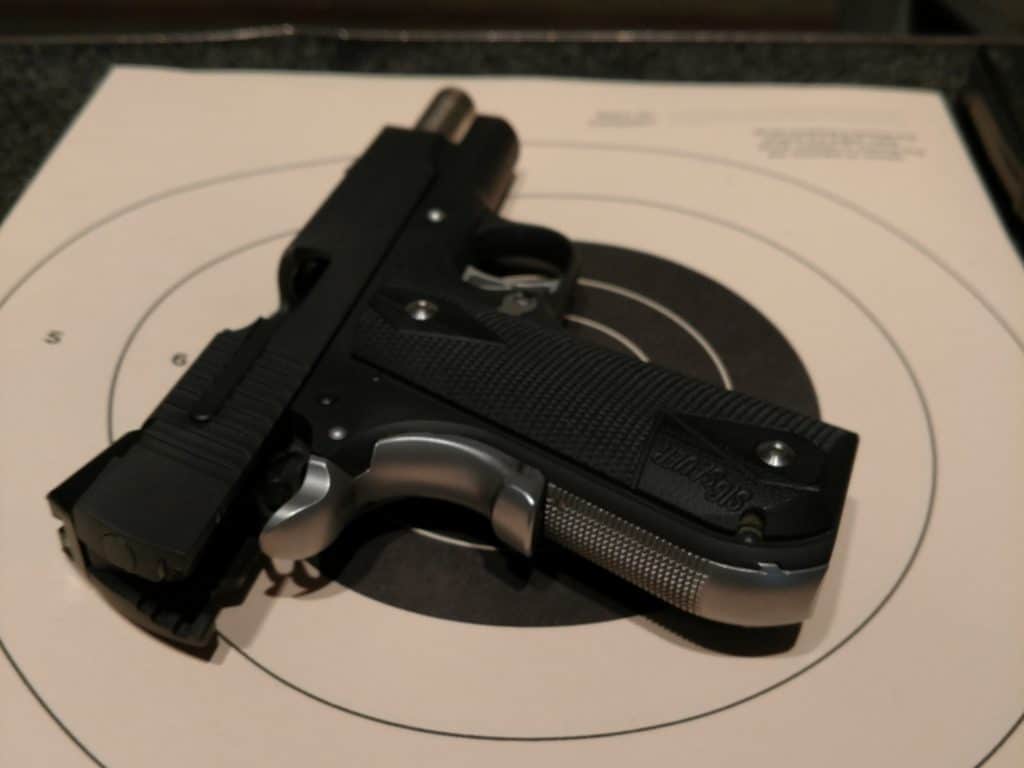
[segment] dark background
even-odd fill
[[[131,0],[0,0],[0,221],[74,115],[112,64],[121,63],[207,68],[241,68],[403,73],[517,74],[696,81],[854,83],[935,88],[946,94],[1011,233],[1019,237],[1024,205],[1024,0],[461,0]],[[987,118],[964,108],[978,93]]]
[[[257,25],[286,23],[354,28],[478,28],[738,30],[773,30],[899,34],[959,34],[971,32],[992,35],[1024,33],[1024,4],[1019,0],[437,0],[428,3],[423,0],[0,0],[0,15],[4,31],[39,32],[130,31]]]

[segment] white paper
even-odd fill
[[[508,78],[412,78],[119,69],[106,79],[0,229],[0,338],[5,360],[0,414],[0,635],[12,663],[0,663],[0,743],[5,765],[101,764],[602,765],[977,765],[1024,713],[1024,604],[1020,601],[1024,450],[1024,274],[939,95],[910,89],[652,84]],[[824,419],[857,431],[862,439],[837,550],[816,612],[791,650],[775,656],[740,657],[709,651],[636,618],[552,629],[463,624],[396,609],[335,584],[306,595],[289,588],[272,598],[264,575],[242,607],[224,612],[219,626],[247,655],[222,644],[209,663],[178,653],[133,627],[103,603],[59,552],[44,494],[119,434],[139,424],[213,333],[275,309],[275,266],[285,244],[383,124],[410,125],[439,85],[468,89],[480,112],[508,118],[524,145],[505,216],[555,227],[571,237],[657,254],[717,280],[766,316],[791,343],[813,379]],[[1018,731],[986,765],[1020,765],[1024,740]]]

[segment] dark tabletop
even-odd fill
[[[400,41],[395,34],[379,33],[356,39],[342,32],[297,33],[284,29],[282,34],[254,32],[209,35],[51,41],[0,39],[0,221],[70,121],[112,64],[143,64],[201,68],[237,68],[395,73],[523,74],[624,79],[814,83],[845,83],[915,86],[939,89],[955,102],[978,55],[986,55],[1002,83],[1009,110],[1024,124],[1024,90],[1014,84],[1024,83],[1024,45],[963,40],[831,40],[823,38],[770,39],[680,36],[622,42],[569,35],[553,41],[540,41],[536,36],[491,42],[480,39],[424,39]]]

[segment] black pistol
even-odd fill
[[[414,129],[384,128],[286,250],[277,274],[282,307],[272,316],[216,335],[140,429],[126,434],[48,494],[66,553],[116,608],[138,625],[171,641],[192,646],[211,644],[218,610],[243,598],[266,556],[302,560],[323,551],[358,516],[397,499],[433,497],[486,517],[498,541],[525,557],[583,557],[683,611],[730,624],[756,626],[798,623],[808,616],[833,550],[857,444],[857,435],[801,414],[573,338],[562,328],[579,270],[572,243],[554,230],[506,221],[497,214],[513,175],[519,145],[511,127],[498,117],[476,116],[466,94],[448,89],[438,94]]]

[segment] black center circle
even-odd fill
[[[405,610],[447,620],[499,626],[546,627],[596,623],[647,612],[659,607],[655,599],[575,557],[527,563],[498,547],[484,520],[454,513],[440,502],[417,501],[394,507],[389,515],[368,516],[319,557],[316,563],[323,574],[368,597]],[[704,275],[669,260],[614,246],[577,242],[581,271],[566,329],[571,335],[722,386],[735,388],[816,417],[819,405],[808,373],[792,346],[769,320],[738,295]]]

